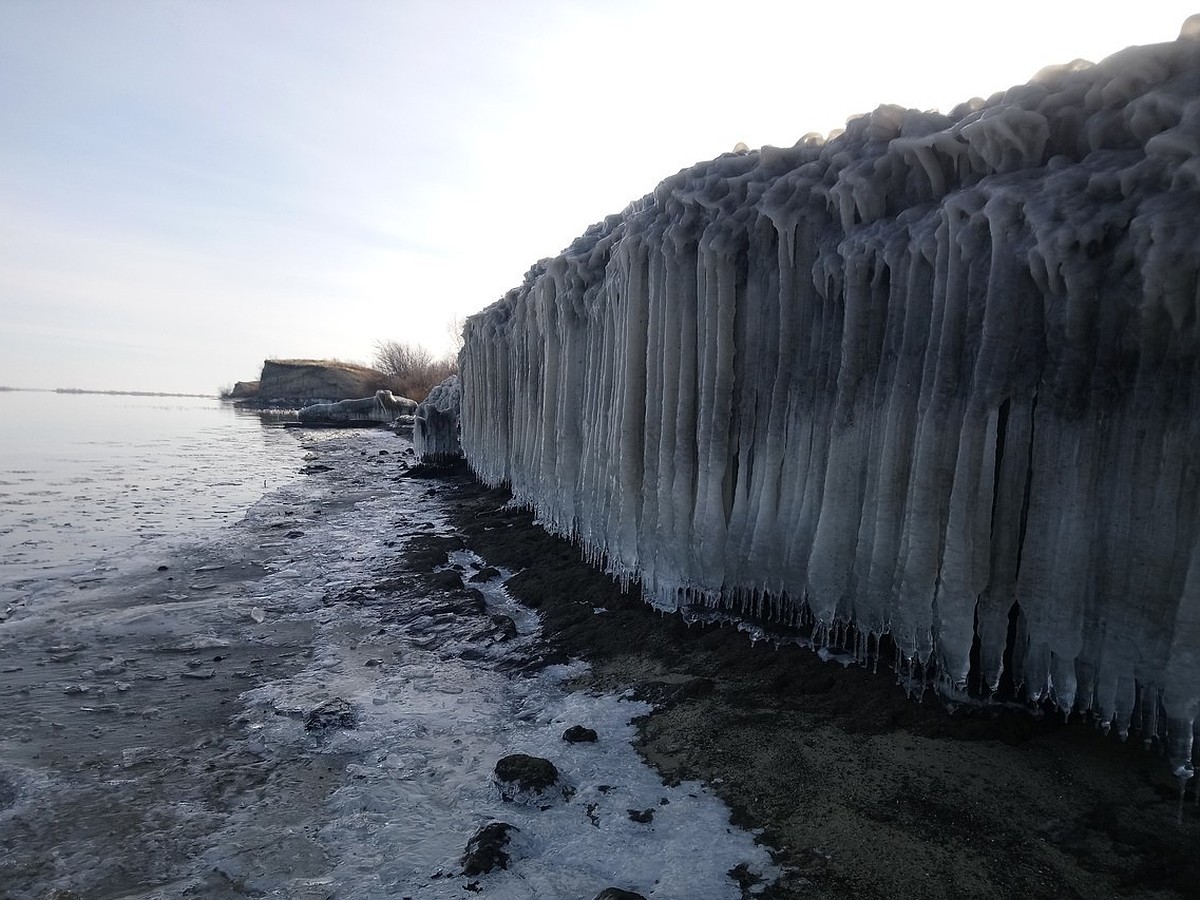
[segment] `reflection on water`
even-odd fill
[[[187,538],[204,529],[237,520],[252,502],[296,475],[302,451],[294,434],[278,426],[281,418],[237,409],[216,399],[0,391],[0,602],[8,604],[64,577],[84,582],[103,576],[105,571],[152,540]]]

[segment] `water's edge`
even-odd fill
[[[633,753],[634,720],[650,707],[627,696],[567,689],[566,681],[586,675],[586,665],[545,657],[537,618],[507,598],[502,574],[466,550],[448,515],[449,484],[403,478],[410,445],[387,432],[353,432],[308,440],[310,476],[269,493],[236,524],[187,547],[165,547],[138,569],[42,601],[0,625],[0,701],[10,713],[0,720],[0,884],[14,900],[52,895],[94,897],[453,897],[483,885],[493,898],[591,896],[611,885],[658,897],[739,897],[743,892],[728,872],[739,867],[769,881],[775,872],[766,851],[728,823],[728,810],[695,781],[667,785]],[[505,802],[491,774],[497,759],[513,751],[551,758],[562,772],[561,791],[528,804]],[[473,831],[494,818],[517,826],[509,869],[468,879],[458,862]],[[597,744],[567,744],[561,734],[576,723],[598,731]],[[314,710],[346,711],[314,726]]]

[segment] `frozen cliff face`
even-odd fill
[[[416,453],[423,462],[444,463],[462,458],[459,420],[462,394],[459,377],[453,375],[432,389],[426,399],[415,410],[413,439]]]
[[[1106,727],[1167,736],[1173,764],[1189,775],[1200,683],[1200,40],[1128,49],[1095,66],[1081,63],[1045,70],[1031,82],[941,115],[887,107],[855,120],[835,139],[722,156],[668,178],[651,194],[589,230],[559,257],[538,263],[519,287],[467,323],[464,353],[462,443],[471,466],[489,483],[507,482],[550,528],[575,538],[618,578],[639,578],[647,599],[663,608],[709,606],[812,626],[819,642],[857,633],[860,656],[888,633],[908,661],[936,671],[945,692],[996,688],[1005,669],[1030,698],[1095,713]]]

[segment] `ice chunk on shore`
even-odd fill
[[[413,437],[415,450],[419,458],[424,462],[443,463],[462,458],[462,452],[459,435],[459,423],[461,399],[461,389],[458,375],[453,375],[432,389],[424,401],[418,405],[415,412]]]

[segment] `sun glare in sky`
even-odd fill
[[[413,341],[440,351],[451,345],[450,324],[500,298],[537,259],[556,254],[588,226],[651,190],[663,177],[743,143],[790,145],[809,131],[827,132],[882,103],[940,109],[1026,81],[1044,65],[1101,58],[1130,45],[1173,40],[1191,10],[1187,3],[1091,4],[1013,1],[999,6],[955,3],[569,2],[260,0],[197,2],[11,0],[0,12],[0,386],[211,392],[238,379],[253,379],[265,357],[333,357],[368,362],[377,340]]]

